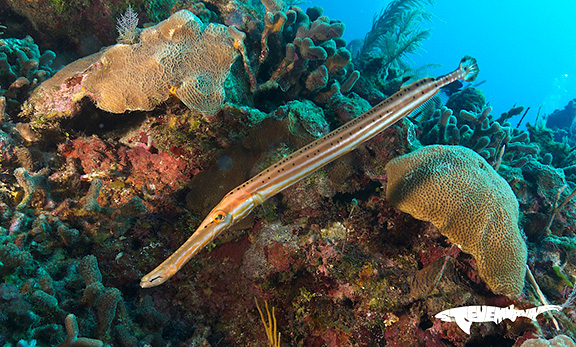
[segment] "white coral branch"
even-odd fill
[[[121,17],[117,19],[117,29],[119,34],[117,40],[118,43],[125,44],[132,44],[138,42],[138,31],[137,27],[138,23],[138,16],[131,6],[129,5],[126,11]]]

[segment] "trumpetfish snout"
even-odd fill
[[[361,115],[321,138],[302,148],[281,160],[246,182],[229,192],[211,212],[189,239],[185,243],[160,265],[142,278],[140,284],[142,288],[154,287],[163,283],[176,273],[197,253],[220,234],[245,217],[256,207],[272,196],[296,183],[311,173],[361,145],[375,136],[422,105],[431,98],[443,87],[459,79],[471,82],[475,79],[479,71],[474,57],[465,56],[456,70],[439,78],[424,78],[402,88],[396,93]]]

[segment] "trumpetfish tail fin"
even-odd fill
[[[479,71],[479,70],[476,59],[470,56],[465,55],[461,60],[460,63],[459,68],[463,73],[462,77],[465,81],[470,82],[474,81],[478,75]]]

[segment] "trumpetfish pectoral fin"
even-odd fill
[[[337,129],[286,157],[228,193],[209,214],[192,236],[175,252],[155,269],[142,278],[140,285],[144,288],[153,287],[163,283],[172,276],[201,249],[221,233],[240,221],[265,200],[289,187],[320,168],[356,148],[372,138],[428,101],[443,87],[459,79],[473,81],[479,73],[475,58],[466,56],[460,62],[459,68],[447,75],[437,78],[425,78],[401,88],[398,92],[366,112]]]

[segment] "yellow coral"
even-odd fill
[[[396,207],[418,219],[431,222],[453,243],[458,244],[464,252],[471,254],[476,260],[480,277],[485,281],[493,292],[513,297],[518,296],[523,290],[527,256],[527,249],[518,227],[519,207],[515,195],[507,183],[483,158],[473,151],[465,147],[436,145],[424,147],[414,152],[394,159],[387,164],[386,169],[388,175],[387,200]]]
[[[277,330],[277,327],[275,313],[275,309],[276,308],[272,307],[272,314],[268,307],[268,303],[269,302],[265,301],[265,308],[267,315],[267,321],[264,317],[263,312],[259,306],[257,299],[255,297],[256,306],[258,310],[267,335],[268,341],[268,346],[273,347],[280,347],[281,335]]]

